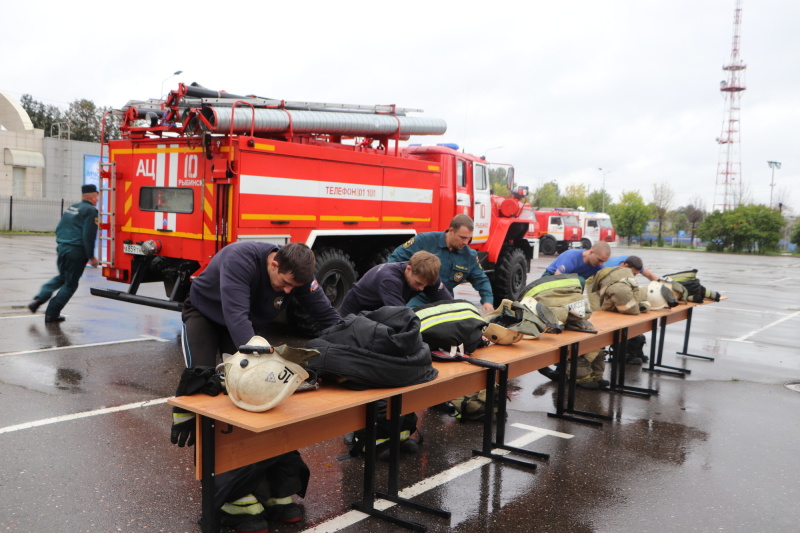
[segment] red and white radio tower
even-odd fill
[[[746,89],[744,78],[746,66],[740,58],[740,45],[742,6],[742,0],[736,0],[732,49],[730,62],[722,67],[728,74],[728,79],[721,82],[720,89],[724,96],[725,102],[725,108],[721,134],[717,141],[720,146],[714,199],[715,205],[720,207],[722,211],[739,206],[743,193],[741,169],[740,142],[740,101],[742,92]],[[721,202],[717,203],[717,189],[720,185],[723,190]]]

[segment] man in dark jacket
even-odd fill
[[[419,294],[424,294],[429,301],[452,300],[452,295],[439,278],[440,262],[438,257],[428,252],[421,251],[416,253],[406,262],[380,264],[369,270],[348,292],[340,308],[341,314],[345,316],[363,311],[372,311],[384,306],[404,306]]]
[[[296,298],[319,325],[326,328],[342,320],[314,278],[315,254],[303,243],[291,243],[282,247],[265,242],[241,241],[227,246],[217,253],[206,268],[193,282],[182,312],[182,347],[187,368],[216,366],[219,353],[235,353],[240,345],[246,345],[258,329],[273,321],[291,296]],[[221,474],[216,481],[216,501],[221,504],[221,523],[239,531],[267,531],[267,519],[288,522],[301,521],[302,512],[292,499],[293,494],[305,495],[310,473],[297,450],[265,461]],[[194,443],[194,414],[174,406],[171,441],[180,446]]]
[[[321,327],[326,328],[341,320],[341,316],[333,307],[314,277],[315,259],[313,252],[303,243],[291,243],[282,247],[265,242],[241,241],[226,246],[214,256],[206,268],[193,282],[182,312],[183,326],[182,338],[184,356],[187,368],[198,366],[216,366],[218,353],[234,353],[254,336],[256,331],[274,321],[284,306],[288,305],[289,295],[297,299]]]
[[[83,185],[81,202],[71,205],[64,213],[56,229],[58,275],[43,285],[28,307],[33,314],[40,306],[49,300],[54,292],[58,291],[47,306],[45,313],[45,323],[65,321],[65,317],[60,314],[62,310],[76,291],[88,260],[94,268],[99,264],[94,254],[95,242],[98,226],[98,211],[96,207],[100,196],[96,185]]]
[[[388,262],[396,262],[407,261],[412,255],[421,250],[433,253],[441,260],[440,275],[444,284],[451,293],[461,283],[468,282],[479,292],[483,312],[493,312],[493,293],[490,281],[483,270],[477,257],[477,252],[469,246],[474,230],[474,223],[470,217],[464,214],[459,214],[452,219],[448,229],[443,232],[428,232],[418,234],[394,250],[388,258]],[[432,301],[423,293],[414,297],[407,305],[413,307],[423,305]]]

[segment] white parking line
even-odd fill
[[[409,499],[442,485],[474,470],[492,462],[492,459],[484,457],[475,457],[433,476],[425,479],[399,492],[400,497]],[[341,530],[369,517],[369,515],[353,510],[311,528],[305,530],[301,533],[333,533]],[[560,438],[571,439],[573,435],[516,423],[512,427],[528,430],[530,432],[507,444],[514,447],[523,447],[545,436],[555,436]],[[383,511],[392,507],[397,504],[377,498],[374,505],[375,509]],[[507,455],[512,452],[505,450],[493,450],[497,455]]]
[[[751,341],[746,341],[747,338],[757,334],[763,331],[787,320],[789,320],[799,315],[800,315],[800,310],[793,313],[775,321],[757,330],[751,332],[741,337],[733,339],[721,339],[724,340],[739,342],[753,342]]]
[[[39,353],[51,351],[72,349],[90,347],[129,343],[136,342],[152,341],[163,342],[170,342],[170,339],[165,339],[154,336],[142,335],[141,338],[93,343],[78,345],[73,345],[47,348],[32,350],[14,352],[0,353],[0,357],[25,354]]]
[[[29,422],[21,424],[0,428],[0,434],[13,432],[51,424],[74,420],[106,414],[156,405],[166,403],[169,398],[159,398],[120,406],[88,411]]]

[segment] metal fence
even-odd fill
[[[50,232],[54,231],[62,215],[65,208],[79,201],[74,199],[63,199],[33,198],[14,196],[1,196],[0,201],[0,231],[19,231]]]

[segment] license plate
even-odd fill
[[[123,250],[125,253],[137,255],[144,255],[141,246],[136,244],[123,244]]]

